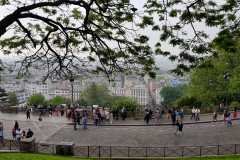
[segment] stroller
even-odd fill
[[[231,117],[229,115],[226,119],[226,125],[232,125]]]

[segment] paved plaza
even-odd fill
[[[14,125],[15,120],[17,120],[21,129],[26,131],[30,128],[33,132],[37,142],[54,144],[58,144],[62,142],[73,142],[77,145],[82,146],[120,146],[147,147],[180,146],[191,146],[210,145],[231,144],[240,143],[240,121],[235,119],[232,126],[226,126],[222,121],[211,123],[212,117],[211,115],[200,115],[201,121],[198,122],[191,120],[189,116],[185,116],[183,131],[183,135],[175,135],[173,134],[175,127],[171,125],[171,120],[166,120],[159,126],[153,118],[148,126],[141,118],[137,120],[130,118],[128,118],[124,121],[120,119],[113,121],[113,125],[106,123],[100,126],[92,126],[93,122],[90,118],[88,121],[88,129],[82,129],[82,126],[78,126],[77,130],[73,130],[73,125],[71,125],[71,120],[68,120],[65,116],[61,117],[53,116],[51,117],[43,116],[43,126],[39,128],[38,116],[31,115],[31,120],[26,120],[26,114],[22,113],[15,114],[13,113],[0,113],[0,120],[4,125],[4,139],[12,139],[11,131]],[[217,119],[221,119],[220,114]]]

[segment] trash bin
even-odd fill
[[[35,152],[35,138],[30,137],[32,138],[25,138],[20,141],[21,143],[20,142],[21,145],[20,150],[26,152]]]
[[[60,155],[73,156],[74,154],[74,143],[72,142],[61,142],[60,144],[56,146],[56,154]]]

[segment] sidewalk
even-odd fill
[[[29,120],[26,119],[26,114],[21,112],[17,113],[19,114],[11,113],[1,113],[0,111],[0,120],[4,120],[13,121],[17,120],[18,121],[25,121],[38,122],[38,116],[36,115],[32,115],[31,113],[31,119]],[[137,119],[133,117],[128,117],[124,120],[120,119],[122,118],[120,116],[118,120],[115,120],[114,118],[112,126],[139,126],[137,125],[143,126],[147,125],[143,118],[139,118]],[[47,123],[66,124],[72,124],[72,120],[70,120],[65,116],[67,115],[61,116],[57,116],[54,113],[52,117],[46,116],[42,116],[43,122],[43,123]],[[209,114],[200,115],[200,121],[196,121],[192,119],[190,119],[190,115],[185,115],[183,122],[183,123],[187,124],[200,123],[207,123],[212,122],[212,115],[211,113]],[[148,125],[150,126],[159,125],[170,125],[172,124],[170,119],[166,119],[159,124],[157,123],[155,118],[154,118],[150,120]],[[93,125],[94,123],[93,119],[89,116],[88,121],[88,125]],[[111,124],[104,122],[100,125],[105,126],[111,125]],[[222,115],[219,115],[218,113],[218,121],[222,121]],[[238,112],[238,116],[240,113],[240,112]],[[238,119],[240,118],[235,118]]]

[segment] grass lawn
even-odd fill
[[[45,154],[37,154],[19,153],[1,153],[0,156],[0,160],[95,160],[92,158],[84,158],[66,157],[53,155]],[[202,157],[184,158],[166,158],[164,159],[170,160],[224,160],[222,159],[229,160],[240,160],[240,156],[213,156],[211,157]],[[144,159],[144,157],[140,159],[143,160],[163,160],[164,158]],[[113,159],[116,160],[122,160],[119,158],[117,159]],[[111,158],[107,159],[104,160],[111,160]],[[134,160],[134,158],[131,158],[131,160]],[[121,158],[124,159],[128,159],[126,158]]]

